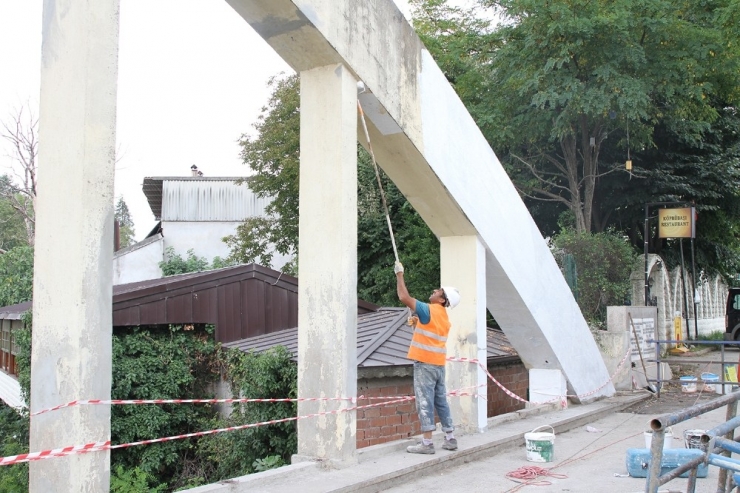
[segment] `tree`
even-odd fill
[[[33,246],[34,242],[35,220],[34,207],[36,196],[37,179],[36,174],[38,145],[37,132],[38,119],[28,110],[21,108],[8,121],[0,123],[0,137],[9,142],[12,149],[11,157],[17,165],[12,169],[15,180],[9,179],[5,185],[0,188],[0,198],[4,199],[22,218],[25,224],[27,244]]]
[[[115,219],[118,223],[119,227],[120,248],[125,248],[135,243],[134,235],[135,236],[134,224],[127,205],[123,198],[124,197],[119,197],[115,207]]]
[[[271,199],[265,210],[266,216],[249,218],[237,228],[236,234],[224,238],[231,251],[230,259],[238,263],[258,262],[270,265],[272,258],[271,248],[283,255],[295,255],[297,251],[298,225],[298,196],[300,135],[299,98],[299,79],[297,75],[286,77],[273,77],[268,82],[268,87],[272,88],[272,94],[254,126],[258,137],[244,134],[240,140],[242,160],[255,174],[236,183],[246,184],[258,197],[267,197]],[[284,271],[295,274],[298,268],[294,260],[284,267]]]
[[[24,302],[31,301],[33,280],[33,248],[26,246],[20,246],[12,249],[3,254],[0,254],[0,306],[7,306]]]
[[[22,216],[16,211],[11,202],[6,196],[13,193],[10,190],[10,178],[7,174],[0,176],[0,253],[11,249],[15,247],[28,244],[28,240],[26,226]]]
[[[257,133],[256,137],[242,136],[242,159],[256,174],[243,180],[256,194],[273,199],[267,210],[268,218],[250,218],[238,227],[236,234],[224,239],[231,249],[230,259],[240,263],[257,262],[269,263],[271,259],[270,246],[274,245],[277,252],[298,254],[299,135],[300,131],[299,97],[299,80],[296,75],[282,79],[272,78],[268,84],[274,90],[255,127]],[[370,154],[358,146],[358,296],[366,301],[387,305],[398,304],[391,267],[395,260]],[[390,180],[381,171],[381,178],[387,198],[400,256],[406,267],[409,291],[420,296],[439,286],[439,241]],[[288,268],[295,272],[296,264],[292,263]]]
[[[728,0],[696,2],[674,0],[638,1],[576,0],[543,2],[536,0],[481,0],[472,17],[480,16],[480,8],[493,8],[505,20],[495,28],[489,23],[472,23],[439,0],[416,0],[417,30],[453,82],[496,151],[503,159],[522,196],[562,204],[572,212],[577,231],[601,231],[607,226],[609,210],[594,209],[600,178],[621,168],[629,153],[655,147],[653,132],[659,124],[685,142],[700,142],[719,112],[713,103],[717,97],[736,92],[737,50],[718,25],[720,13],[725,13],[732,3]],[[458,79],[460,62],[455,59],[463,59],[466,68],[474,69],[479,75]],[[602,163],[601,156],[607,146],[622,159]],[[460,87],[477,89],[475,97],[467,97]]]

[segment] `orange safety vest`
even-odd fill
[[[430,314],[430,321],[426,324],[417,323],[413,335],[407,356],[407,358],[421,362],[440,366],[444,366],[446,359],[446,343],[451,324],[445,307],[439,304],[429,304]]]

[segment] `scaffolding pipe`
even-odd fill
[[[740,392],[734,392],[729,394],[707,402],[687,408],[677,412],[666,414],[651,420],[650,425],[653,431],[664,430],[669,427],[705,413],[733,403],[737,404],[738,399],[740,399]]]

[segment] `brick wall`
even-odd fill
[[[492,376],[497,380],[505,387],[521,398],[526,399],[529,383],[527,370],[521,362],[503,365],[489,366],[488,369]],[[524,409],[525,404],[509,396],[494,383],[489,378],[488,385],[487,416],[490,417],[499,415]]]
[[[357,411],[357,448],[365,447],[411,437],[420,434],[420,425],[416,411],[415,401],[411,401],[376,407]],[[413,396],[413,376],[400,377],[364,378],[358,380],[357,396],[374,397]],[[489,372],[503,385],[522,398],[527,398],[528,380],[528,372],[521,362],[502,365],[489,366]],[[510,397],[490,380],[488,386],[487,416],[490,417],[523,409],[524,404]],[[358,406],[379,402],[375,399],[358,401]]]
[[[420,434],[420,424],[416,412],[415,401],[411,400],[406,402],[371,408],[357,411],[357,448],[403,439]],[[385,378],[363,379],[358,380],[357,396],[374,397],[413,396],[413,377],[387,377]],[[373,398],[372,400],[359,400],[357,405],[363,405],[380,402]]]

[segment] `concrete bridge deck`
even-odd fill
[[[561,486],[541,488],[537,491],[584,491],[644,491],[645,480],[615,477],[613,473],[626,473],[624,461],[626,448],[643,446],[642,431],[646,430],[652,415],[619,413],[625,409],[651,397],[647,392],[625,393],[589,404],[573,405],[563,411],[546,406],[515,412],[489,419],[489,429],[486,433],[458,436],[459,451],[450,452],[440,449],[442,435],[435,435],[436,455],[413,455],[405,452],[405,447],[416,442],[412,439],[361,449],[358,453],[358,465],[337,469],[314,462],[305,462],[189,490],[195,493],[269,492],[275,493],[300,491],[304,493],[324,492],[431,491],[472,491],[505,492],[518,485],[504,477],[507,472],[525,466],[553,467],[573,453],[595,449],[617,442],[610,452],[612,458],[607,465],[598,455],[591,456],[590,462],[580,462],[578,466],[586,472],[573,480],[557,480]],[[534,463],[526,461],[523,434],[543,425],[553,426],[556,435],[554,463]],[[702,418],[716,425],[724,421],[724,407]],[[716,470],[710,478],[700,480],[702,484],[716,485]],[[587,424],[601,429],[601,433],[588,433],[584,428]],[[684,423],[686,429],[703,426],[692,421]],[[683,446],[676,441],[675,447]]]

